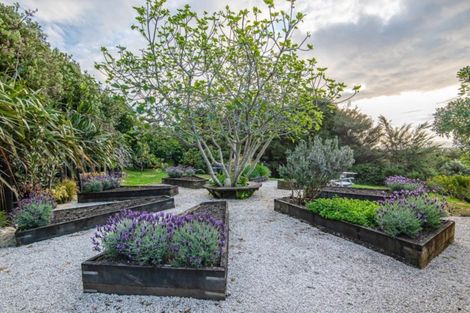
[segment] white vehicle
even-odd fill
[[[352,187],[354,178],[354,176],[358,174],[354,172],[342,172],[339,179],[330,181],[329,186],[338,187]]]

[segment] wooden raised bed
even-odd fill
[[[260,176],[255,178],[250,179],[251,182],[256,182],[260,183],[265,182],[269,180],[269,177],[264,176]]]
[[[95,205],[77,208],[73,208],[54,211],[53,223],[49,225],[24,231],[17,231],[15,235],[17,245],[23,245],[56,237],[92,228],[105,223],[109,217],[124,209],[157,212],[175,207],[173,198],[166,196],[160,196],[162,197],[144,198],[105,204]]]
[[[380,231],[342,221],[326,219],[317,214],[310,211],[305,207],[291,203],[288,198],[282,198],[280,199],[275,199],[274,210],[308,223],[324,231],[355,242],[382,253],[390,256],[405,263],[422,269],[427,266],[432,259],[437,256],[443,251],[454,241],[455,226],[455,222],[451,221],[445,221],[439,229],[416,240],[402,237],[392,237]]]
[[[197,189],[205,187],[203,186],[209,181],[206,179],[201,177],[195,176],[192,176],[188,177],[177,177],[172,178],[172,177],[163,178],[162,182],[165,184],[173,185],[186,188]]]
[[[252,196],[262,185],[261,183],[250,182],[248,186],[236,187],[222,187],[207,185],[203,186],[209,191],[209,193],[213,196],[218,199],[246,199]]]
[[[226,296],[228,261],[229,219],[226,201],[204,202],[184,213],[192,213],[207,212],[224,221],[225,225],[225,242],[222,252],[219,267],[203,268],[193,268],[139,265],[107,260],[100,254],[82,263],[82,276],[84,292],[93,293],[98,292],[102,293],[134,295],[175,296],[214,300],[223,300]]]
[[[389,192],[389,190],[383,189],[373,189],[359,188],[337,187],[326,187],[322,189],[320,197],[325,198],[338,197],[342,197],[346,198],[363,200],[378,201],[383,200],[385,195]]]
[[[114,201],[119,200],[125,200],[142,197],[169,196],[173,196],[178,194],[178,187],[164,184],[149,186],[137,186],[133,187],[129,186],[122,186],[118,188],[98,192],[82,193],[78,193],[77,198],[79,203],[92,202]]]

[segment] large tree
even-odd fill
[[[119,47],[117,56],[104,49],[105,62],[97,66],[107,74],[111,85],[123,92],[148,119],[158,123],[164,122],[175,128],[177,132],[197,146],[204,159],[211,177],[217,185],[236,185],[245,167],[251,163],[257,163],[273,139],[277,137],[300,132],[319,126],[322,116],[316,105],[318,101],[335,101],[341,97],[345,85],[326,77],[324,68],[317,67],[315,59],[301,59],[299,52],[312,49],[311,45],[306,44],[309,35],[297,42],[296,30],[305,15],[294,12],[294,1],[290,1],[290,8],[286,11],[276,11],[272,0],[265,0],[268,12],[264,13],[256,7],[235,12],[227,8],[221,11],[199,15],[186,6],[172,13],[164,7],[165,1],[147,0],[145,5],[137,8],[136,25],[131,26],[145,39],[147,46],[138,53],[134,53],[123,47]],[[221,163],[224,174],[224,181],[218,178],[212,170],[212,163]]]
[[[461,82],[461,86],[459,90],[459,98],[451,101],[445,106],[437,109],[434,115],[434,128],[439,135],[452,136],[457,145],[467,150],[470,150],[470,66],[467,66],[458,71],[457,76]]]

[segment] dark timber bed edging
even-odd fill
[[[229,218],[226,201],[214,201],[203,203],[183,213],[193,213],[208,207],[223,210],[225,227],[225,243],[222,251],[220,267],[206,268],[193,268],[162,266],[137,265],[101,260],[102,253],[82,263],[82,270],[83,290],[87,293],[103,293],[129,295],[179,296],[213,300],[222,300],[226,298],[226,293],[228,262]]]
[[[196,189],[203,188],[204,186],[208,181],[209,180],[198,176],[193,176],[191,177],[169,177],[163,178],[162,182],[165,184],[173,185],[186,188]]]
[[[213,186],[206,184],[203,188],[207,189],[212,196],[218,199],[245,199],[251,197],[262,185],[261,183],[253,182],[249,182],[249,185],[245,186],[235,187],[225,187]]]
[[[94,202],[125,200],[141,197],[173,196],[178,194],[178,187],[164,184],[152,186],[122,186],[118,188],[98,192],[82,193],[78,193],[77,198],[79,203]]]
[[[175,206],[173,198],[166,196],[159,197],[155,197],[154,199],[147,202],[135,205],[124,206],[123,202],[123,207],[115,210],[99,214],[81,218],[65,222],[56,223],[41,227],[22,231],[17,231],[15,235],[16,239],[17,245],[24,245],[61,236],[92,228],[105,223],[109,217],[117,213],[123,209],[128,209],[132,210],[156,212],[168,209],[174,208]],[[108,204],[101,204],[96,207],[105,206]]]
[[[274,199],[274,210],[298,219],[318,228],[321,230],[352,241],[392,257],[398,260],[421,269],[426,267],[433,258],[437,256],[449,246],[454,240],[455,226],[455,222],[450,220],[444,221],[442,227],[418,241],[400,237],[396,238],[390,236],[378,230],[368,228],[342,221],[332,220],[323,218],[319,215],[312,212],[303,206],[290,203],[287,198]]]

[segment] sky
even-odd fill
[[[329,76],[352,86],[357,83],[362,85],[360,94],[353,98],[351,105],[375,118],[382,114],[391,120],[394,125],[405,123],[417,124],[432,120],[434,110],[457,96],[458,89],[457,70],[470,63],[470,0],[297,0],[296,9],[306,14],[305,20],[298,31],[312,34],[311,41],[315,48],[313,53],[320,66],[328,68]],[[100,47],[104,46],[110,48],[118,45],[137,48],[142,45],[139,35],[129,29],[135,15],[132,7],[143,4],[145,0],[7,0],[6,3],[19,2],[24,9],[37,9],[35,19],[43,28],[51,45],[74,56],[83,68],[102,80],[102,75],[94,69],[94,63],[102,61]],[[264,7],[261,0],[170,0],[168,5],[172,10],[188,3],[198,12],[219,10],[229,3],[233,10],[255,6]],[[276,5],[280,7],[286,6],[286,2],[277,0]]]

